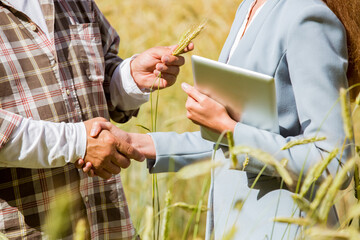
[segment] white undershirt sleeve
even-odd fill
[[[115,70],[112,77],[110,84],[110,91],[111,101],[113,105],[120,109],[125,111],[130,110],[138,109],[141,105],[149,100],[149,94],[151,93],[141,91],[135,82],[131,74],[130,68],[130,64],[131,60],[137,56],[133,56],[132,58],[125,59]]]
[[[46,168],[61,167],[68,163],[73,163],[80,158],[84,157],[86,150],[86,129],[84,123],[56,123],[45,121],[41,121],[24,118],[19,126],[12,134],[8,142],[0,151],[0,167],[13,167],[32,168],[36,169],[41,168]]]

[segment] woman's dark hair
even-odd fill
[[[347,34],[347,43],[349,55],[349,66],[347,74],[349,85],[350,86],[360,82],[360,0],[323,0],[328,6],[337,16],[343,24],[346,30]],[[352,99],[356,98],[360,91],[360,87],[357,87],[349,93]]]

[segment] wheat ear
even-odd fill
[[[282,177],[284,181],[288,186],[292,186],[294,182],[289,173],[282,164],[277,161],[272,155],[261,150],[245,146],[236,146],[232,149],[231,154],[237,155],[240,154],[247,154],[251,157],[253,157],[258,160],[269,166],[273,166],[281,177]]]
[[[310,188],[313,183],[318,179],[329,164],[333,158],[334,159],[336,157],[339,151],[337,148],[333,150],[324,160],[317,163],[310,169],[306,177],[305,178],[301,188],[300,195],[301,196],[303,197]]]
[[[344,130],[347,138],[351,140],[353,139],[353,128],[351,115],[350,111],[350,107],[348,103],[347,92],[344,88],[341,88],[340,91],[340,100],[342,111],[342,117],[344,121]]]
[[[301,145],[315,142],[320,141],[326,140],[326,137],[313,137],[311,138],[295,140],[289,142],[281,148],[281,150],[285,150],[293,147],[297,145]]]
[[[169,190],[166,194],[165,203],[165,207],[163,215],[163,220],[161,232],[162,239],[165,240],[169,238],[169,223],[171,215],[172,210],[170,207],[172,200],[172,195],[170,191]]]
[[[172,55],[176,56],[182,53],[183,51],[188,45],[191,41],[197,37],[204,28],[207,22],[207,20],[203,20],[199,25],[194,27],[190,29],[184,34],[182,36],[179,41],[178,46],[173,52]]]

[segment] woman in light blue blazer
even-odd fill
[[[320,0],[266,0],[263,5],[252,5],[254,0],[244,0],[238,9],[232,28],[219,58],[221,62],[273,76],[275,79],[279,125],[279,134],[263,130],[232,120],[223,106],[202,94],[189,85],[183,85],[183,89],[190,95],[187,102],[188,117],[195,122],[219,132],[226,130],[233,130],[235,145],[243,145],[261,149],[273,155],[280,161],[285,158],[289,160],[287,167],[294,175],[299,175],[303,167],[305,174],[312,165],[324,158],[336,147],[340,148],[345,138],[340,104],[333,106],[339,96],[339,88],[347,88],[348,51],[345,27],[325,3]],[[267,169],[260,178],[254,189],[249,190],[253,180],[264,166],[252,158],[244,171],[229,169],[231,161],[224,156],[228,148],[221,148],[216,151],[214,160],[224,162],[223,166],[213,171],[209,200],[209,209],[207,221],[207,238],[221,239],[234,225],[237,231],[235,239],[294,239],[302,231],[296,226],[272,222],[276,216],[287,217],[303,215],[297,209],[292,199],[293,193],[285,187],[280,188],[281,182],[274,171]],[[150,173],[168,172],[170,159],[174,162],[175,171],[190,163],[212,157],[215,143],[202,139],[199,132],[179,134],[172,132],[159,132],[148,135],[138,134],[129,134],[132,143],[142,151],[149,159]],[[291,140],[307,138],[314,136],[325,136],[327,140],[304,145],[299,145],[287,150],[280,151],[281,147]],[[344,163],[350,154],[347,148],[342,158],[334,159],[330,164],[326,172],[334,174],[338,168],[338,160]],[[335,210],[329,213],[329,223],[335,225],[338,221]],[[251,20],[250,24],[245,22],[252,7],[258,10],[257,14],[250,15]],[[247,199],[241,211],[234,208],[235,203]],[[244,159],[238,156],[240,167]]]

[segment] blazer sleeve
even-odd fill
[[[347,58],[346,35],[343,25],[331,11],[324,5],[317,5],[303,9],[289,26],[288,34],[285,38],[287,42],[286,63],[289,70],[290,79],[293,89],[298,117],[300,122],[301,130],[299,135],[286,137],[266,131],[260,130],[251,126],[240,123],[236,125],[234,136],[235,145],[249,146],[263,150],[275,156],[279,161],[284,158],[289,160],[287,168],[298,176],[303,168],[305,174],[311,165],[323,158],[336,147],[341,149],[345,136],[343,129],[343,121],[341,117],[341,108],[338,101],[340,88],[347,88]],[[309,144],[296,146],[286,150],[279,150],[290,141],[307,138],[315,136],[325,136],[327,140]],[[254,159],[250,159],[248,169],[257,174],[264,165]],[[328,169],[332,173],[336,173],[338,166],[339,157],[333,160]],[[347,147],[340,161],[344,162],[350,154],[350,147]],[[238,157],[240,164],[242,164],[243,158]]]
[[[156,151],[156,160],[148,159],[148,166],[151,173],[157,173],[164,172],[177,171],[184,166],[200,160],[211,159],[211,155],[213,150],[214,143],[203,139],[200,134],[200,132],[189,132],[181,134],[173,132],[158,132],[154,133],[149,133],[153,140],[155,145]]]

